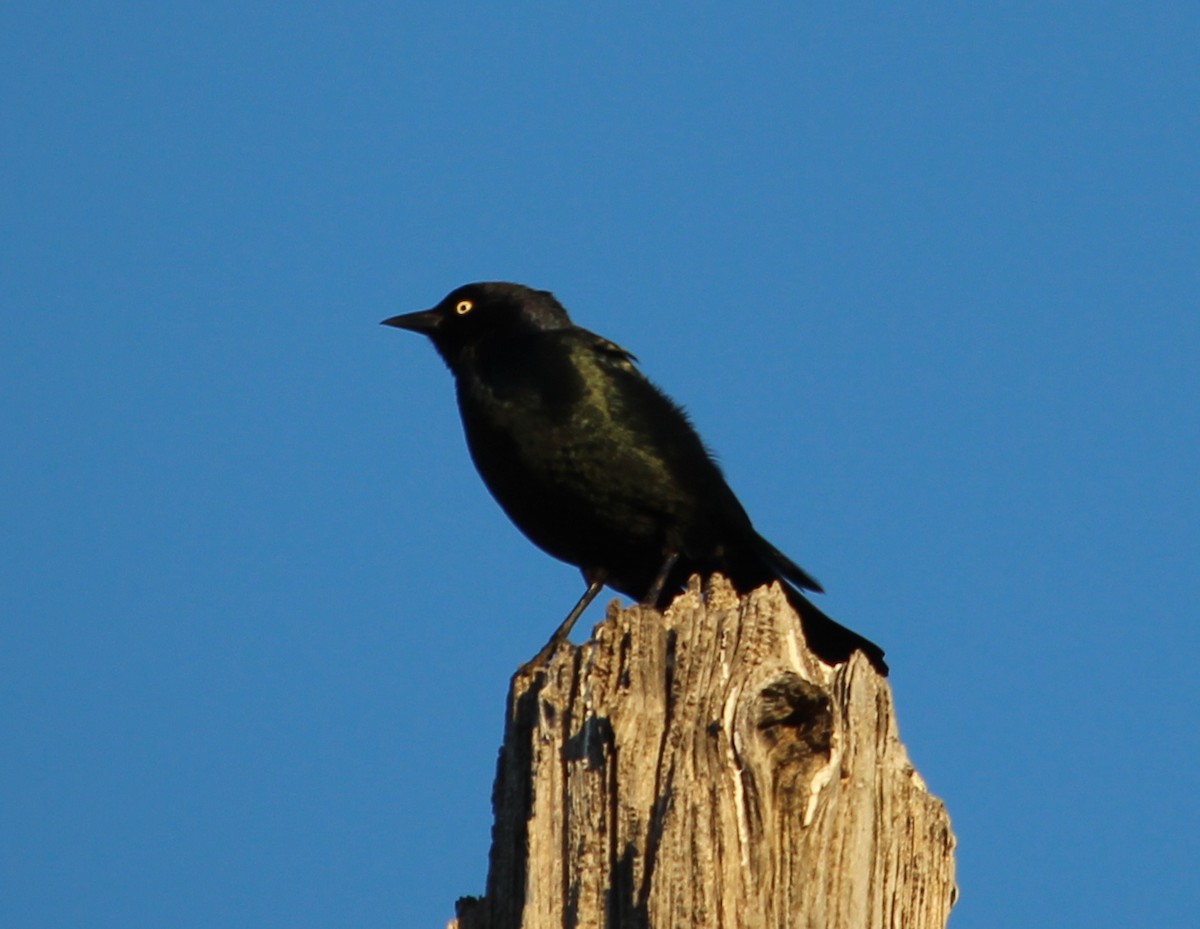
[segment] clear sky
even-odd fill
[[[423,339],[377,325],[384,316],[429,306],[467,280],[508,278],[557,292],[577,321],[634,351],[648,374],[687,407],[761,531],[825,583],[824,609],[888,649],[902,735],[929,788],[946,801],[960,842],[958,929],[1025,926],[1192,927],[1200,907],[1197,568],[1200,560],[1200,8],[1195,3],[641,4],[14,3],[0,15],[0,925],[17,928],[442,926],[457,896],[482,892],[507,677],[540,646],[582,589],[578,573],[540,553],[512,528],[476,477],[463,445],[448,373]]]

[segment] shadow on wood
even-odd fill
[[[664,615],[639,607],[610,610],[589,643],[563,647],[540,669],[514,675],[493,797],[495,821],[485,897],[461,899],[452,929],[548,929],[554,927],[633,929],[812,927],[816,929],[943,929],[956,895],[952,833],[944,805],[929,793],[899,741],[889,688],[861,654],[831,669],[808,652],[799,622],[776,584],[740,597],[718,576],[702,594],[696,579]]]

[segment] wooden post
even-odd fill
[[[589,643],[562,647],[544,667],[514,675],[493,797],[495,820],[485,897],[460,899],[451,929],[693,929],[886,929],[944,929],[955,897],[954,839],[943,803],[929,793],[899,741],[889,686],[861,655],[831,669],[808,652],[798,620],[776,584],[740,597],[718,576],[702,594],[697,581],[664,615],[640,607],[611,609]]]

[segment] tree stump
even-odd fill
[[[493,793],[495,820],[485,897],[460,899],[451,929],[544,929],[574,927],[617,929],[763,929],[789,926],[816,929],[944,929],[956,894],[952,833],[944,804],[929,793],[899,741],[889,686],[860,654],[831,669],[808,652],[799,621],[776,584],[740,597],[718,576],[702,594],[697,580],[663,615],[643,607],[611,607],[589,643],[564,646],[541,668],[520,670],[512,679],[505,735]]]

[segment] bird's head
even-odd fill
[[[462,352],[490,335],[566,328],[572,325],[567,312],[551,293],[532,289],[518,284],[499,282],[481,282],[464,285],[452,291],[431,309],[394,316],[384,320],[382,324],[427,335],[449,366],[454,369]]]

